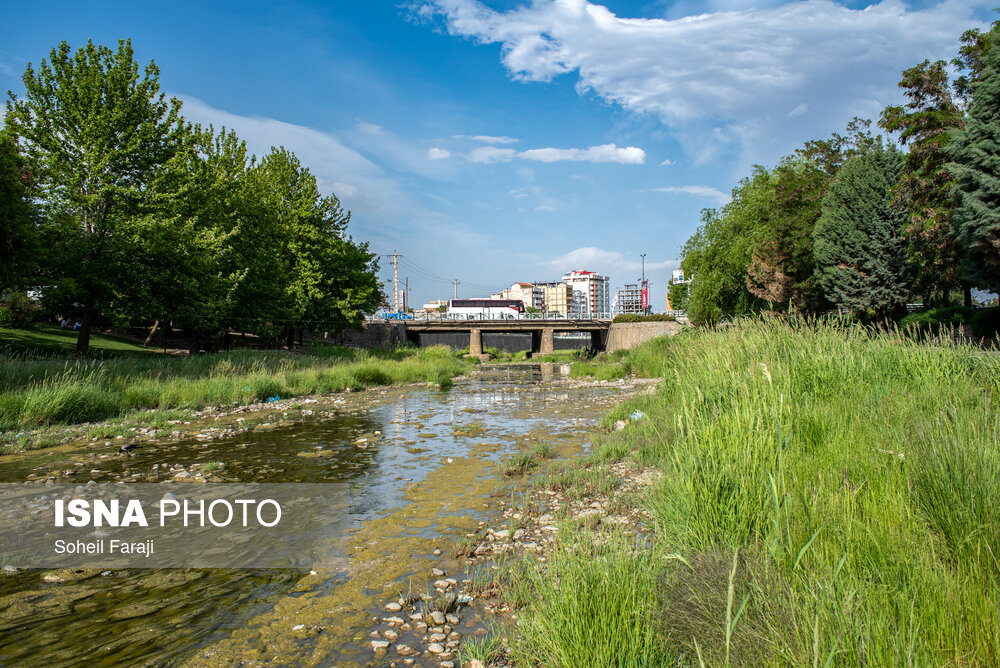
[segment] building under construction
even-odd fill
[[[648,281],[642,281],[641,283],[635,284],[626,284],[624,288],[620,288],[616,291],[612,306],[612,315],[627,314],[645,315],[650,312],[648,296]]]

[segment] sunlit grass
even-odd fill
[[[670,339],[656,339],[629,353],[624,359],[637,373],[665,379],[658,393],[616,408],[606,421],[628,420],[626,428],[606,435],[598,445],[589,466],[554,469],[543,483],[571,491],[596,491],[605,465],[623,458],[660,474],[641,502],[651,515],[656,544],[678,557],[655,562],[656,605],[650,604],[650,586],[638,557],[598,559],[587,553],[559,555],[558,578],[538,582],[537,600],[520,617],[518,657],[539,651],[543,665],[580,665],[574,647],[590,643],[572,632],[573,624],[586,625],[603,646],[587,650],[586,661],[600,661],[623,643],[621,625],[596,623],[590,606],[600,580],[615,583],[614,597],[642,602],[633,608],[637,629],[658,628],[664,647],[634,647],[632,665],[653,665],[679,657],[682,665],[930,665],[998,665],[1000,658],[1000,447],[996,402],[1000,389],[1000,363],[995,354],[952,343],[947,337],[926,341],[834,323],[795,323],[751,321],[715,331],[686,332]],[[570,632],[547,626],[553,618],[570,627]],[[577,528],[576,540],[583,540],[586,528]]]

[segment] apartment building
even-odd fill
[[[520,300],[524,303],[525,307],[531,307],[542,310],[545,302],[542,288],[531,283],[515,282],[511,286],[496,294],[491,294],[491,299],[503,299]]]
[[[571,286],[561,281],[553,281],[551,282],[536,282],[534,286],[540,289],[542,293],[543,304],[541,308],[545,313],[552,314],[558,314],[568,316],[573,316],[577,313],[574,307],[574,293]]]
[[[562,282],[570,287],[574,293],[579,293],[578,297],[570,301],[576,303],[572,315],[579,317],[606,317],[611,313],[609,278],[595,272],[583,270],[576,270],[568,273],[563,276]]]

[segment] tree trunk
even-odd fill
[[[971,284],[967,281],[962,281],[963,297],[963,303],[965,307],[970,308],[972,307],[972,303]]]
[[[78,339],[76,345],[76,356],[81,358],[88,356],[94,310],[92,297],[88,297],[85,302],[83,318],[78,335]]]
[[[286,348],[290,350],[290,349],[294,348],[294,329],[290,326],[286,328],[285,335],[286,341]]]
[[[159,324],[159,318],[154,323],[154,324],[151,328],[149,333],[144,342],[143,347],[147,349],[156,332]]]

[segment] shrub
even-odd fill
[[[672,322],[677,320],[674,316],[665,314],[649,314],[645,315],[633,314],[618,314],[613,319],[613,323],[627,323],[650,322]]]

